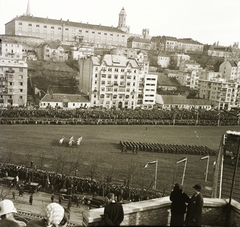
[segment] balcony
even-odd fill
[[[164,197],[160,198],[136,202],[132,202],[127,204],[123,204],[124,214],[124,219],[121,225],[126,226],[170,226],[170,220],[171,214],[170,210],[171,202],[169,197]],[[240,203],[234,200],[231,201],[230,211],[230,215],[228,223],[226,223],[227,211],[228,204],[229,200],[228,199],[208,198],[204,198],[204,201],[202,217],[202,227],[207,226],[225,226],[225,223],[228,226],[240,227],[240,221],[239,223],[240,213]],[[83,226],[101,226],[101,215],[103,215],[104,208],[99,208],[83,212]]]

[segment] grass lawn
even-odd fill
[[[236,126],[204,127],[196,126],[178,126],[140,125],[76,125],[72,126],[68,125],[0,125],[1,134],[0,143],[0,158],[2,161],[29,166],[32,160],[37,168],[57,172],[84,177],[92,177],[98,180],[102,180],[107,176],[111,176],[114,181],[122,180],[131,176],[130,186],[151,189],[154,182],[155,165],[150,165],[146,168],[142,167],[148,162],[158,159],[157,185],[157,189],[162,192],[169,194],[173,183],[177,182],[181,183],[184,166],[185,163],[175,164],[178,160],[188,156],[188,161],[184,181],[184,188],[187,193],[192,194],[192,186],[197,183],[202,185],[203,189],[203,193],[206,197],[211,195],[211,191],[204,188],[212,186],[213,163],[216,159],[215,155],[210,157],[210,161],[208,177],[208,181],[204,183],[206,167],[206,160],[200,160],[200,156],[194,155],[170,154],[139,151],[137,155],[129,151],[126,153],[121,153],[119,145],[120,140],[149,142],[171,144],[203,145],[215,150],[218,150],[222,134],[229,130],[239,131],[240,127]],[[72,135],[76,139],[81,136],[84,137],[79,148],[72,148],[65,146],[58,147],[58,141],[64,135],[68,140]]]

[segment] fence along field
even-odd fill
[[[130,186],[147,189],[153,188],[154,180],[155,166],[150,164],[147,168],[143,168],[146,163],[158,159],[157,189],[161,192],[168,194],[171,190],[173,183],[177,182],[181,183],[184,163],[175,164],[178,160],[187,156],[188,160],[184,182],[184,188],[186,192],[192,194],[192,186],[197,183],[202,185],[203,189],[203,193],[206,197],[211,195],[211,191],[206,189],[212,186],[212,165],[216,158],[215,156],[210,156],[208,181],[204,183],[206,164],[205,160],[200,160],[201,156],[197,155],[173,154],[140,151],[136,154],[129,151],[126,153],[122,153],[119,145],[120,140],[172,144],[203,145],[208,147],[217,151],[219,146],[222,134],[228,130],[239,131],[240,127],[236,126],[232,127],[227,126],[214,127],[216,126],[196,127],[178,126],[132,125],[73,125],[75,126],[63,125],[1,125],[0,150],[0,159],[5,162],[29,166],[32,160],[36,168],[81,177],[89,177],[101,181],[105,181],[107,177],[111,177],[114,182],[123,182],[124,179],[130,179]],[[79,147],[58,146],[58,142],[64,136],[69,139],[72,135],[76,138],[82,135],[83,139]]]

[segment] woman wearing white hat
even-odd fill
[[[14,215],[14,213],[17,213],[17,211],[12,201],[7,199],[6,199],[0,202],[0,216],[2,220],[11,220],[15,222],[21,227],[26,226],[26,223],[21,221],[15,220]]]

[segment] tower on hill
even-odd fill
[[[126,19],[127,15],[125,10],[124,7],[123,7],[119,14],[118,28],[117,26],[117,28],[127,33],[129,33],[130,28],[128,27],[130,26],[126,26]]]
[[[30,0],[28,0],[28,3],[26,12],[26,16],[30,16],[31,15],[30,8]]]

